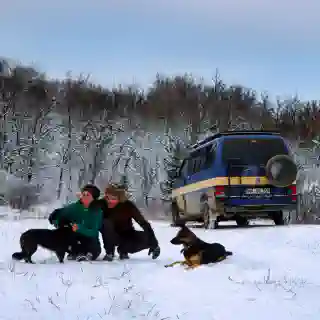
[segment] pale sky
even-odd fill
[[[318,20],[320,9],[320,1],[312,0],[261,0],[257,1],[249,0],[164,0],[158,1],[148,0],[77,0],[34,1],[11,0],[2,4],[0,21],[1,35],[0,55],[16,59],[24,63],[33,63],[42,71],[53,77],[63,77],[69,69],[75,75],[90,74],[93,80],[109,86],[120,83],[128,84],[134,82],[145,87],[153,81],[157,72],[169,75],[187,72],[210,81],[217,67],[222,77],[228,84],[240,84],[260,91],[267,90],[272,96],[279,95],[284,96],[298,94],[304,99],[320,99],[318,80],[320,73],[320,24]]]

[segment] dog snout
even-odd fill
[[[173,238],[170,242],[172,243],[170,244],[176,245],[181,244],[178,238],[174,237],[176,238]]]

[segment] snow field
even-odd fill
[[[61,265],[52,253],[40,248],[34,257],[35,266],[11,261],[11,254],[19,249],[19,238],[21,233],[29,228],[38,228],[49,227],[47,220],[29,220],[15,221],[0,221],[0,241],[2,245],[0,253],[0,320],[35,319],[66,319],[70,320],[109,319],[137,319],[232,320],[236,318],[242,320],[266,320],[275,317],[283,320],[292,319],[302,320],[307,319],[320,319],[320,305],[318,301],[320,294],[320,226],[258,227],[243,229],[202,230],[197,228],[193,229],[196,234],[205,241],[220,242],[235,253],[232,257],[218,264],[200,267],[188,272],[178,265],[173,268],[164,268],[165,264],[181,259],[180,248],[168,243],[178,230],[163,222],[154,222],[153,225],[161,246],[162,252],[158,260],[153,260],[147,256],[147,250],[132,256],[129,261],[81,263],[67,261]]]

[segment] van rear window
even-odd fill
[[[289,154],[288,149],[283,140],[281,139],[241,139],[227,139],[223,142],[222,153],[222,159],[224,163],[236,161],[242,164],[255,165],[266,165],[269,159],[274,156],[280,154]]]

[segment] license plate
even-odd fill
[[[271,193],[271,189],[269,188],[248,188],[245,190],[245,194],[248,195],[270,195]]]

